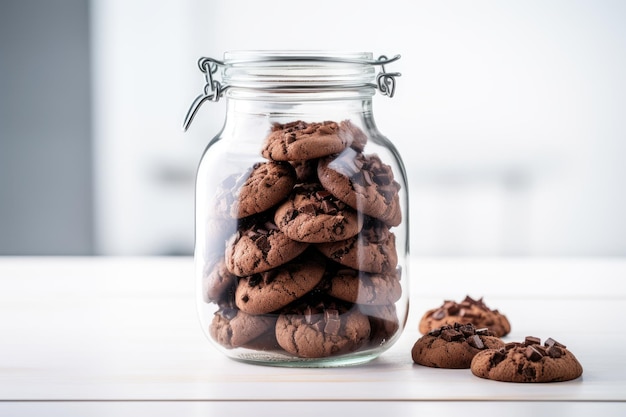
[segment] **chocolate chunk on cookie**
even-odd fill
[[[278,161],[297,161],[314,159],[340,152],[353,144],[358,148],[362,148],[366,140],[366,135],[349,121],[337,122],[329,121],[308,123],[300,120],[283,124],[275,124],[265,141],[261,154],[268,159]]]
[[[366,155],[356,152],[353,148],[348,148],[339,154],[323,158],[318,162],[318,178],[322,185],[335,196],[356,210],[383,221],[390,226],[397,226],[401,223],[402,217],[398,192],[401,186],[395,181],[391,167],[383,163],[376,154]]]
[[[227,348],[234,348],[242,346],[260,337],[265,334],[273,332],[276,321],[276,316],[262,315],[251,315],[233,308],[220,308],[215,314],[209,328],[209,333],[213,339],[221,345]]]
[[[583,369],[575,356],[563,345],[549,337],[542,346],[538,337],[528,336],[523,343],[510,342],[504,348],[486,350],[476,355],[471,363],[471,370],[474,375],[482,378],[505,382],[517,382],[521,383],[538,382],[557,382],[575,379],[582,375]]]
[[[291,164],[294,168],[296,173],[297,179],[297,183],[312,183],[319,182],[317,175],[317,169],[318,159],[311,159],[313,160],[292,161]]]
[[[298,184],[294,189],[289,199],[277,208],[274,218],[275,224],[282,230],[285,235],[294,240],[301,242],[315,243],[322,242],[332,242],[347,239],[358,234],[363,225],[362,217],[358,213],[336,198],[317,183]]]
[[[370,334],[370,326],[368,318],[357,309],[353,308],[349,305],[335,300],[328,299],[298,303],[281,314],[276,322],[276,333],[277,341],[283,349],[297,357],[308,358],[321,358],[343,354],[357,350],[367,342]]]
[[[473,358],[480,352],[486,349],[499,349],[506,344],[487,329],[477,329],[471,324],[461,324],[457,323],[453,325],[447,325],[433,330],[416,341],[411,352],[413,361],[417,364],[430,367],[456,369],[469,369]]]
[[[369,217],[365,222],[361,231],[358,235],[343,241],[315,244],[315,247],[323,254],[330,259],[345,266],[362,271],[373,273],[386,273],[395,270],[398,262],[398,258],[395,241],[395,235],[389,231],[389,227],[380,221]]]
[[[264,217],[249,218],[241,222],[239,230],[226,242],[225,258],[227,267],[230,272],[238,276],[246,276],[266,271],[284,264],[300,255],[308,247],[307,243],[299,242],[289,238],[274,224],[272,220]]]
[[[492,310],[485,304],[482,297],[476,300],[467,295],[464,300],[459,303],[451,300],[447,300],[439,307],[428,310],[422,317],[419,323],[419,330],[422,334],[426,334],[431,330],[447,324],[452,325],[457,322],[462,324],[471,323],[478,328],[488,327],[497,337],[502,337],[508,334],[511,330],[511,326],[506,316],[496,309]]]
[[[333,297],[353,303],[369,305],[382,305],[393,304],[401,298],[402,291],[399,278],[399,271],[391,271],[387,273],[369,273],[349,268],[342,268],[328,273],[328,287],[326,292]]]
[[[320,283],[324,274],[325,266],[325,260],[314,253],[307,252],[302,256],[286,264],[268,271],[241,278],[235,291],[235,302],[238,308],[249,314],[263,314],[276,311],[284,307],[308,293]]]

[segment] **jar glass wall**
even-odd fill
[[[198,167],[196,187],[196,231],[195,254],[198,311],[203,330],[215,346],[231,358],[247,362],[285,366],[338,366],[362,363],[374,359],[391,346],[401,334],[409,311],[408,280],[409,230],[407,186],[403,163],[394,145],[376,129],[372,109],[372,97],[375,91],[373,64],[369,54],[344,54],[248,52],[227,54],[223,72],[227,112],[223,130],[210,141]]]

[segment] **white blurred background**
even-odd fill
[[[180,127],[184,114],[204,82],[195,63],[200,56],[222,57],[223,51],[237,49],[324,49],[372,51],[376,55],[403,55],[387,70],[400,71],[395,98],[374,97],[375,117],[380,130],[396,143],[407,165],[410,187],[412,254],[443,256],[626,256],[626,116],[626,2],[617,0],[423,1],[318,0],[310,3],[285,0],[160,0],[0,0],[0,255],[185,255],[193,253],[193,176],[206,142],[220,129],[224,115],[224,102],[205,104],[188,133],[183,134]]]

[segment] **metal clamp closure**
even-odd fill
[[[222,84],[213,78],[213,74],[217,72],[220,66],[225,66],[224,62],[208,57],[204,57],[198,60],[198,66],[200,70],[204,75],[205,83],[203,91],[192,103],[187,113],[182,126],[183,130],[187,131],[199,109],[206,101],[210,101],[217,102],[223,94],[230,86]],[[390,59],[382,55],[376,60],[348,60],[320,57],[291,57],[290,60],[295,60],[308,59],[314,61],[319,61],[338,62],[359,64],[380,65],[381,70],[376,76],[376,85],[368,84],[379,90],[382,95],[392,98],[395,92],[395,78],[402,75],[398,72],[386,72],[385,66],[400,59],[400,55],[396,55]],[[272,61],[286,60],[286,57],[273,57],[265,59]]]
[[[212,101],[217,102],[224,92],[228,87],[223,85],[217,80],[213,80],[213,74],[216,73],[219,67],[224,65],[224,63],[213,58],[203,57],[198,62],[199,69],[204,74],[205,80],[205,84],[203,89],[203,93],[198,96],[192,103],[187,113],[182,126],[184,131],[187,131],[199,109],[206,101]]]
[[[401,58],[399,54],[390,59],[388,59],[385,55],[381,55],[378,59],[373,65],[381,65],[381,72],[377,73],[376,80],[377,86],[382,95],[392,98],[395,92],[395,77],[401,76],[401,73],[397,72],[389,73],[385,71],[384,65],[395,61]]]

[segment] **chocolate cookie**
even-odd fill
[[[349,268],[341,268],[328,277],[328,286],[327,293],[336,298],[353,303],[371,305],[383,305],[392,304],[400,299],[402,292],[399,279],[399,271],[394,271],[387,273],[376,274],[359,271]]]
[[[308,183],[319,182],[317,176],[317,169],[318,159],[311,159],[313,160],[292,161],[291,164],[294,168],[296,173],[298,183]]]
[[[522,343],[507,343],[505,347],[498,349],[492,349],[481,352],[475,356],[471,363],[471,370],[474,375],[483,378],[506,382],[555,382],[572,380],[582,376],[583,368],[574,355],[563,345],[550,338],[546,340],[543,347],[539,338],[530,336]]]
[[[370,334],[370,346],[379,346],[389,341],[399,330],[400,322],[395,304],[390,304],[388,305],[358,305],[360,311],[367,316],[370,322],[371,333]]]
[[[306,250],[309,244],[295,241],[286,236],[271,220],[263,217],[249,219],[241,223],[240,230],[233,235],[226,244],[225,258],[227,267],[230,272],[238,276],[246,276],[266,271],[284,264],[296,257]]]
[[[338,155],[334,155],[321,159],[318,164],[318,178],[322,185],[335,196],[356,210],[381,220],[390,226],[397,226],[401,223],[402,217],[398,192],[401,186],[394,179],[393,173],[390,167],[382,162],[378,156],[374,154],[366,156],[349,147]]]
[[[370,326],[368,318],[356,309],[351,309],[349,305],[333,300],[327,300],[309,304],[301,303],[291,308],[280,315],[276,324],[276,337],[280,346],[288,352],[298,357],[309,358],[322,358],[355,351],[367,342],[370,334]]]
[[[380,221],[371,218],[366,220],[360,233],[352,238],[343,241],[317,244],[315,246],[320,252],[330,259],[338,263],[351,268],[366,272],[375,273],[385,273],[393,271],[396,267],[398,262],[398,257],[395,242],[395,235],[391,232],[387,226]]]
[[[457,322],[462,324],[471,323],[478,328],[486,327],[498,337],[502,337],[508,334],[511,330],[510,324],[506,316],[497,310],[491,310],[484,302],[482,297],[476,300],[467,295],[464,300],[459,303],[449,300],[444,301],[442,306],[427,311],[422,317],[419,323],[419,330],[422,334],[426,334],[431,330],[447,324],[452,325]]]
[[[263,314],[276,311],[305,295],[318,285],[322,279],[325,268],[325,261],[313,253],[306,253],[305,255],[286,264],[268,271],[241,278],[235,291],[235,302],[238,308],[249,314]]]
[[[286,236],[296,241],[312,243],[323,242],[332,242],[346,239],[356,235],[362,228],[362,218],[352,209],[337,199],[330,193],[322,188],[318,183],[298,184],[289,199],[277,208],[274,219],[276,224]]]
[[[243,176],[248,176],[241,186],[233,190],[234,202],[231,207],[231,216],[240,218],[263,212],[267,210],[280,202],[288,196],[296,182],[296,173],[294,167],[288,163],[276,162],[261,162],[256,164]],[[237,180],[236,186],[240,183]]]
[[[433,330],[416,341],[411,352],[413,361],[417,364],[430,367],[456,369],[469,369],[473,359],[478,353],[487,349],[499,349],[506,344],[487,329],[477,329],[471,324],[461,324],[457,323],[453,326],[447,325]]]
[[[229,271],[223,258],[223,257],[215,262],[208,264],[204,271],[203,280],[203,297],[206,302],[213,302],[220,303],[229,298],[227,294],[233,294],[235,286],[237,285],[237,277]]]
[[[295,121],[284,124],[275,124],[265,141],[261,154],[268,159],[278,161],[298,161],[318,158],[340,152],[354,143],[361,148],[366,138],[362,131],[348,121],[339,123],[330,121],[308,123],[303,121]]]
[[[268,352],[280,352],[283,354],[285,353],[278,343],[276,339],[275,330],[275,326],[271,327],[268,331],[262,334],[258,337],[240,346],[241,347],[254,350]],[[278,318],[275,315],[274,318]]]
[[[359,153],[363,151],[368,140],[367,136],[362,129],[354,124],[349,120],[345,120],[340,123],[340,134],[348,138],[347,141],[350,147]]]
[[[256,315],[251,315],[233,308],[220,308],[215,314],[209,328],[209,332],[212,338],[221,345],[227,348],[233,348],[240,347],[258,338],[264,334],[272,332],[276,322],[276,316]]]

